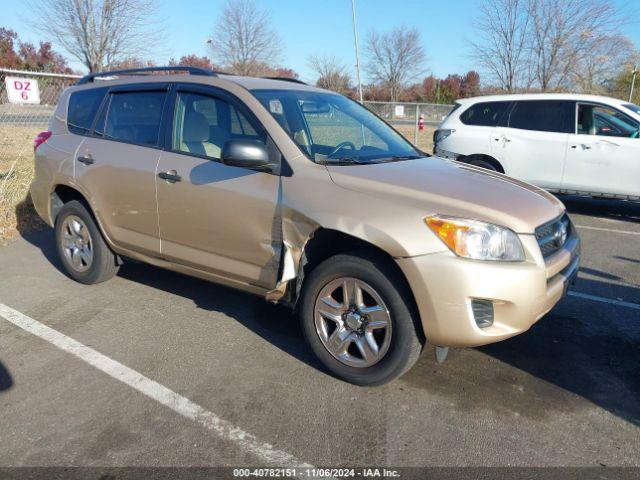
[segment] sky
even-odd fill
[[[468,40],[473,38],[473,17],[483,0],[356,0],[357,25],[361,49],[367,32],[373,29],[385,31],[398,26],[414,27],[419,29],[427,56],[425,71],[441,77],[454,73],[463,73],[477,67],[469,54]],[[284,49],[280,63],[298,72],[302,80],[313,81],[315,77],[307,62],[310,54],[335,56],[349,66],[356,65],[350,0],[257,0],[258,4],[270,13],[273,25],[280,35]],[[168,62],[169,58],[178,58],[185,54],[209,55],[206,40],[215,34],[215,24],[224,0],[158,0],[158,16],[164,24],[165,38],[158,42],[154,57],[159,64]],[[23,2],[3,0],[0,9],[0,26],[15,30],[23,40],[34,42],[44,40],[27,23],[28,13]],[[640,46],[640,17],[636,17],[622,32],[630,37]],[[611,0],[621,7],[640,15],[640,0]],[[84,70],[81,64],[69,58],[72,69]]]

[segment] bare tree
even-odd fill
[[[586,47],[589,53],[576,59],[572,64],[571,75],[571,82],[577,90],[585,93],[602,94],[609,92],[619,77],[628,67],[631,60],[638,57],[638,51],[632,41],[622,35],[602,35],[591,39]]]
[[[514,92],[523,80],[525,70],[527,47],[527,37],[529,20],[526,0],[488,0],[479,7],[479,15],[475,20],[475,27],[478,34],[471,43],[473,56],[488,76],[492,80],[509,93]]]
[[[210,43],[212,54],[216,62],[229,72],[241,75],[260,75],[264,69],[277,63],[282,49],[280,37],[271,26],[271,21],[267,11],[260,10],[254,0],[228,0],[220,15]]]
[[[313,55],[309,57],[309,64],[311,68],[318,76],[316,84],[319,87],[345,94],[351,90],[351,79],[348,67],[334,57]]]
[[[579,64],[589,60],[593,53],[590,49],[595,45],[603,45],[607,37],[613,36],[624,22],[620,14],[612,2],[604,0],[529,0],[528,14],[531,20],[531,30],[529,50],[533,76],[540,89],[544,91],[570,87],[573,73]]]
[[[382,83],[389,91],[391,101],[396,101],[403,87],[411,81],[416,79],[424,73],[424,64],[427,59],[422,44],[419,29],[413,28],[397,27],[390,32],[381,34],[374,31],[369,32],[365,45],[365,53],[368,58],[365,67],[372,80]]]
[[[30,11],[35,12],[32,23],[35,28],[53,39],[66,51],[85,65],[91,72],[100,71],[108,65],[119,62],[127,58],[140,57],[151,51],[154,44],[158,42],[158,24],[151,12],[157,11],[155,0],[30,0]]]

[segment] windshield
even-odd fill
[[[412,145],[383,121],[359,104],[338,94],[292,90],[252,90],[252,94],[259,100],[309,158],[319,163],[374,163],[419,158],[425,155],[416,150]]]
[[[631,104],[623,104],[623,108],[624,107],[630,110],[639,115],[640,115],[640,106],[633,104],[629,103]]]

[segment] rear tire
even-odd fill
[[[69,277],[81,283],[88,284],[95,284],[103,282],[113,277],[117,272],[119,268],[116,261],[116,257],[106,243],[92,216],[84,205],[80,201],[72,200],[65,204],[61,209],[56,218],[55,224],[56,244],[59,256],[65,270]]]
[[[500,169],[493,163],[489,161],[481,159],[474,159],[468,162],[471,166],[472,165],[486,169],[491,171],[500,172]]]
[[[382,385],[400,377],[414,365],[422,350],[423,342],[419,320],[412,297],[404,280],[387,258],[377,255],[369,255],[359,252],[332,256],[316,267],[306,279],[302,292],[300,320],[307,343],[320,361],[332,374],[350,383],[366,386]],[[361,301],[351,301],[360,297]]]

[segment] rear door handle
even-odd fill
[[[95,163],[95,160],[89,155],[87,156],[81,156],[77,157],[77,161],[86,165],[91,165]]]
[[[178,173],[174,170],[166,172],[159,172],[158,177],[170,183],[180,182],[182,180],[181,176],[177,174]]]

